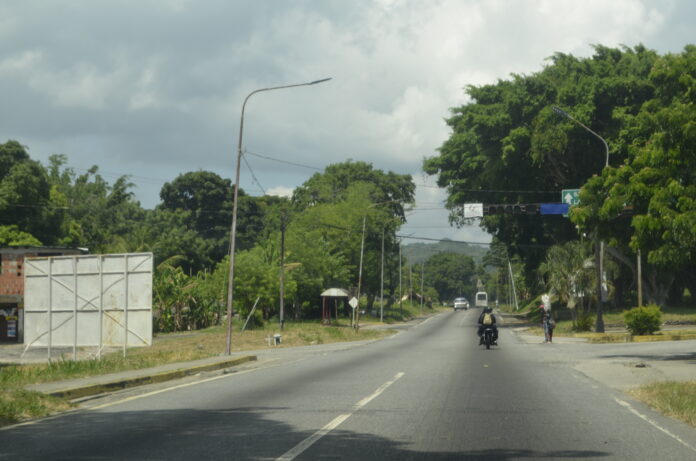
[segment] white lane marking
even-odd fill
[[[390,386],[404,375],[404,372],[399,372],[390,380],[386,382],[373,393],[355,404],[351,412],[340,415],[316,432],[276,459],[276,461],[290,461],[294,459],[316,442],[341,424],[356,412],[385,391]]]
[[[626,408],[632,413],[645,421],[653,426],[657,429],[679,442],[686,447],[692,450],[692,451],[696,451],[696,448],[695,448],[675,434],[666,429],[662,427],[652,420],[646,416],[642,414],[633,408],[629,403],[624,401],[617,398],[614,398],[617,403]]]

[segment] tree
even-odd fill
[[[317,173],[294,191],[292,201],[295,217],[288,230],[288,235],[301,235],[294,229],[301,229],[302,238],[291,244],[303,249],[303,255],[308,255],[314,244],[311,239],[321,243],[322,261],[329,261],[334,268],[328,278],[307,275],[306,281],[313,280],[311,292],[313,297],[302,302],[308,305],[319,302],[318,291],[323,283],[349,283],[357,290],[359,277],[361,294],[366,294],[368,301],[367,309],[371,309],[375,298],[380,289],[382,234],[385,242],[385,277],[388,281],[387,290],[393,292],[396,278],[387,276],[396,273],[398,264],[398,246],[395,235],[397,229],[405,220],[405,210],[414,200],[415,188],[410,175],[400,175],[375,169],[368,163],[350,161],[328,166],[323,173]],[[364,227],[363,273],[361,278],[359,272]],[[312,267],[319,268],[323,263],[318,262]],[[343,269],[338,270],[338,264],[343,264]],[[316,232],[309,231],[319,226]],[[350,277],[344,277],[346,270]],[[298,272],[305,272],[301,267]]]
[[[8,226],[0,226],[0,247],[5,246],[41,246],[41,242],[30,234],[19,230],[17,226],[13,225]]]
[[[0,225],[16,225],[20,231],[29,233],[42,240],[50,242],[53,230],[44,220],[50,196],[50,188],[46,172],[39,162],[31,160],[24,147],[16,141],[9,140],[4,144],[0,144]]]
[[[196,256],[191,255],[191,251],[185,246],[175,249],[171,238],[164,237],[168,240],[168,256],[175,252],[192,256],[184,264],[184,269],[196,272],[205,267],[210,267],[228,254],[229,238],[233,207],[231,182],[212,172],[206,171],[186,172],[163,186],[160,193],[162,202],[156,209],[156,213],[176,214],[182,228],[173,230],[168,234],[189,235],[191,237],[179,241],[184,242],[192,239],[195,233],[196,251],[201,252]],[[279,228],[279,222],[267,219],[267,215],[288,200],[276,197],[250,197],[240,190],[237,218],[237,250],[250,249],[257,243]],[[187,234],[192,230],[194,234]]]
[[[475,262],[471,257],[453,253],[439,253],[430,257],[425,264],[425,279],[437,292],[440,301],[444,302],[458,296],[465,296],[473,302],[473,297],[476,291],[476,281]]]
[[[357,287],[363,217],[370,204],[369,198],[369,188],[360,184],[349,187],[343,200],[332,203],[318,203],[295,215],[289,224],[286,232],[287,252],[286,260],[288,264],[296,264],[293,275],[298,284],[298,298],[295,303],[306,313],[319,312],[320,292],[329,287]]]
[[[129,182],[127,176],[121,176],[111,185],[98,174],[98,166],[93,166],[84,173],[78,175],[73,168],[65,167],[68,158],[63,155],[52,155],[49,160],[48,174],[51,187],[50,193],[51,205],[47,220],[53,224],[51,242],[64,245],[88,247],[94,253],[109,252],[113,244],[118,245],[118,240],[135,231],[145,219],[145,214],[131,191],[133,184]]]
[[[462,205],[473,202],[496,203],[523,203],[558,202],[560,189],[583,187],[581,202],[587,209],[579,211],[573,222],[562,217],[510,215],[484,217],[481,225],[507,246],[512,255],[519,255],[525,263],[528,281],[544,257],[544,248],[577,239],[576,224],[585,232],[598,232],[603,237],[611,236],[611,254],[626,259],[625,252],[633,233],[629,226],[612,221],[618,216],[616,209],[630,203],[619,199],[601,204],[615,185],[615,168],[604,168],[606,153],[603,144],[578,125],[556,115],[551,108],[555,105],[568,110],[574,117],[607,140],[611,148],[611,165],[619,165],[636,157],[636,142],[645,143],[661,125],[657,111],[649,108],[675,106],[675,94],[679,94],[686,110],[680,111],[682,135],[689,133],[688,120],[693,120],[692,98],[693,52],[688,46],[681,59],[662,57],[642,46],[615,49],[596,45],[592,58],[580,58],[558,53],[542,71],[527,76],[513,75],[511,79],[480,87],[468,86],[467,91],[473,102],[451,110],[453,114],[447,121],[453,132],[439,150],[439,155],[426,159],[423,167],[428,174],[438,174],[438,184],[448,189],[448,205],[453,223],[462,224],[466,221]],[[679,146],[679,152],[691,152],[687,134]],[[623,176],[627,182],[633,175],[627,171]],[[662,153],[672,152],[662,147],[660,157]],[[637,227],[641,218],[633,221]],[[659,258],[655,252],[650,258]],[[661,103],[649,103],[656,99]]]
[[[224,179],[215,173],[207,171],[197,171],[181,174],[170,183],[165,183],[160,192],[161,203],[158,208],[170,211],[181,210],[189,212],[187,219],[189,227],[193,229],[202,237],[208,239],[222,239],[229,231],[232,215],[232,191],[229,179]]]
[[[594,261],[591,248],[586,242],[573,241],[549,248],[545,260],[540,267],[540,276],[547,291],[570,309],[574,328],[578,326],[578,316],[589,314],[589,305],[588,300],[596,294],[596,286],[597,280],[594,274]]]
[[[696,289],[696,207],[696,161],[693,154],[696,147],[696,112],[694,90],[696,86],[696,46],[688,45],[682,54],[665,56],[656,60],[648,76],[649,81],[654,88],[653,97],[643,103],[636,114],[622,114],[623,126],[620,142],[627,152],[626,160],[617,167],[607,169],[602,175],[592,178],[581,191],[581,206],[570,215],[573,221],[584,229],[596,227],[603,237],[611,238],[613,255],[636,274],[634,259],[630,255],[640,249],[646,257],[647,264],[644,268],[646,294],[648,301],[664,305],[674,283]]]
[[[392,214],[402,222],[405,222],[405,205],[413,203],[415,195],[415,186],[410,175],[401,175],[391,172],[386,173],[381,170],[375,170],[370,163],[349,161],[342,163],[329,165],[323,173],[316,173],[307,181],[293,192],[292,202],[299,209],[304,209],[322,203],[335,203],[345,199],[348,189],[358,183],[372,184],[370,191],[370,201],[374,203],[383,203],[385,208],[391,210]]]

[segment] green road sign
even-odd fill
[[[562,203],[566,203],[570,206],[578,205],[580,201],[579,196],[579,189],[566,189],[561,192],[561,199]]]

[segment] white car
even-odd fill
[[[464,309],[465,310],[469,308],[469,303],[467,299],[463,297],[459,297],[454,299],[454,303],[453,305],[454,311],[456,311],[460,309]]]

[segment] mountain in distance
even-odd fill
[[[419,242],[405,245],[402,248],[402,254],[408,264],[419,264],[428,260],[427,259],[436,254],[446,252],[466,255],[472,257],[477,264],[481,263],[483,257],[488,251],[488,245],[474,245],[466,243],[453,241],[448,239],[444,239],[434,243],[423,243]]]

